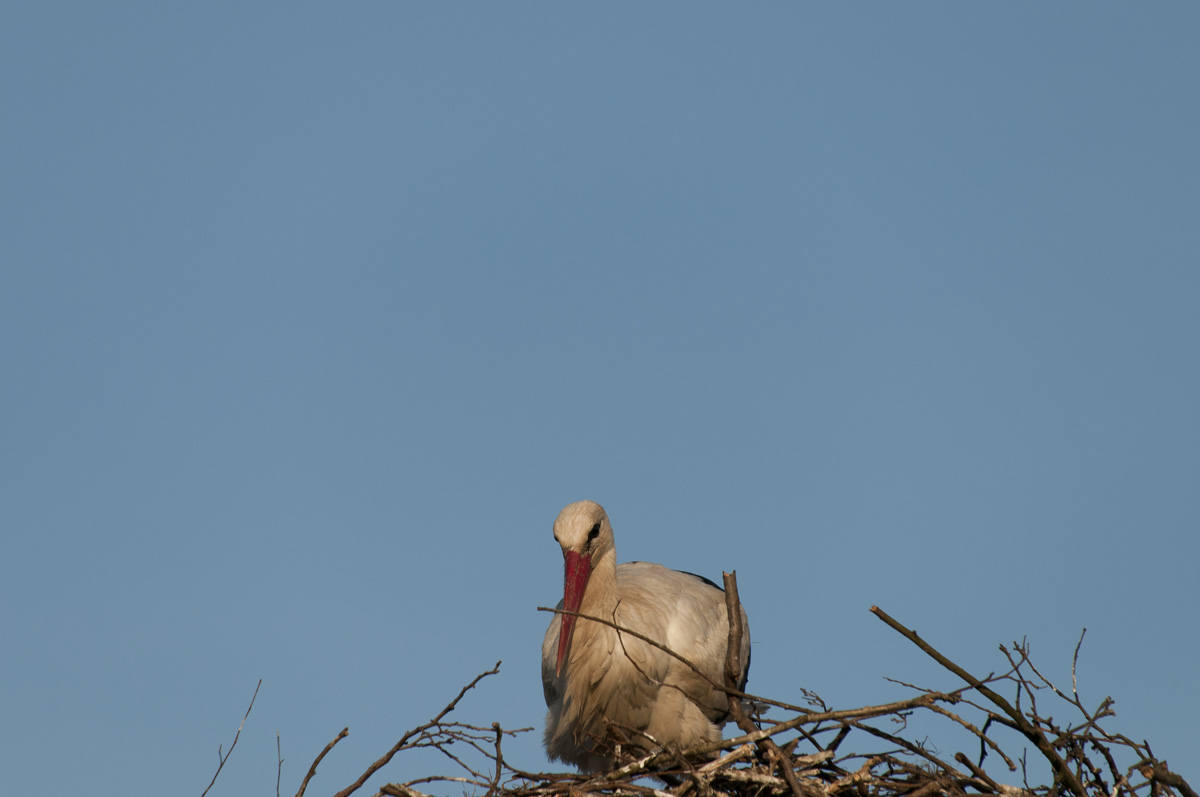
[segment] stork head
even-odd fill
[[[594,562],[604,555],[616,552],[611,525],[603,507],[593,501],[579,501],[565,507],[554,522],[554,535],[563,550],[565,572],[563,610],[571,612],[579,612]],[[570,638],[577,619],[575,615],[563,614],[561,620],[556,667],[556,673],[561,674]]]

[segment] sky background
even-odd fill
[[[307,794],[333,794],[497,659],[505,663],[460,706],[460,720],[539,729],[507,747],[518,767],[542,769],[539,646],[563,577],[550,525],[563,504],[590,497],[609,509],[621,560],[652,560],[712,577],[736,568],[754,639],[750,691],[796,702],[805,687],[842,709],[911,696],[884,676],[951,690],[959,684],[867,611],[876,603],[977,674],[1004,667],[997,645],[1026,638],[1043,672],[1069,686],[1071,652],[1085,626],[1078,677],[1085,703],[1117,699],[1112,730],[1143,740],[1193,783],[1200,778],[1200,578],[1200,6],[1192,3],[815,4],[87,3],[9,0],[0,12],[0,763],[1,790],[17,795],[86,782],[93,795],[201,794],[262,677],[262,690],[213,795],[272,794],[282,745],[282,794],[293,794],[314,756],[346,725],[351,733],[322,764]],[[399,757],[366,787],[446,770],[446,761]]]

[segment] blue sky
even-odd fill
[[[887,676],[947,689],[958,685],[867,612],[876,603],[977,673],[1002,668],[996,645],[1026,638],[1044,672],[1069,683],[1071,650],[1086,626],[1078,683],[1087,703],[1116,698],[1115,730],[1141,740],[1196,782],[1200,450],[1200,12],[1194,4],[415,4],[8,2],[0,26],[0,464],[3,576],[0,580],[0,779],[13,794],[84,781],[98,795],[202,792],[261,678],[259,699],[213,794],[270,793],[276,777],[276,731],[284,754],[281,791],[292,794],[319,749],[346,725],[351,733],[324,762],[308,793],[333,794],[498,658],[505,663],[461,708],[462,720],[540,728],[509,748],[518,766],[541,769],[539,643],[563,577],[549,525],[565,503],[588,497],[608,507],[621,559],[646,559],[711,576],[736,568],[755,643],[750,690],[791,701],[806,687],[840,708],[907,697]],[[428,774],[442,762],[398,758],[373,784]]]

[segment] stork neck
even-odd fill
[[[614,611],[618,601],[616,574],[616,551],[611,549],[594,562],[580,608],[580,613],[609,619]]]

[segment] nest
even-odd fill
[[[526,772],[504,759],[503,740],[534,729],[505,730],[500,724],[474,725],[448,720],[466,694],[484,679],[498,672],[500,664],[474,678],[436,717],[410,731],[335,797],[349,797],[405,749],[436,749],[452,761],[455,772],[382,785],[374,797],[430,797],[432,791],[487,797],[562,797],[584,795],[635,797],[954,797],[961,795],[1002,795],[1006,797],[1199,797],[1186,781],[1153,754],[1150,745],[1107,730],[1106,723],[1115,715],[1110,697],[1091,710],[1081,701],[1074,676],[1083,634],[1075,647],[1070,690],[1061,689],[1044,676],[1031,661],[1027,642],[999,646],[1006,663],[1003,673],[977,678],[939,652],[914,632],[875,606],[870,611],[951,672],[963,685],[947,692],[900,684],[916,693],[909,700],[845,710],[832,709],[812,692],[804,691],[804,707],[739,692],[734,686],[732,661],[723,685],[740,735],[690,750],[665,749],[644,737],[623,756],[616,750],[618,766],[611,771],[591,774]],[[944,756],[925,736],[919,741],[905,737],[911,717],[928,715],[971,749]],[[320,762],[347,733],[344,729],[314,760],[295,797],[303,797]],[[726,574],[726,593],[730,619],[740,617],[735,577]],[[729,650],[737,650],[741,630],[737,621],[731,622]],[[1065,710],[1068,720],[1055,720],[1051,712]],[[609,619],[586,617],[612,626]],[[646,640],[631,629],[617,629]]]

